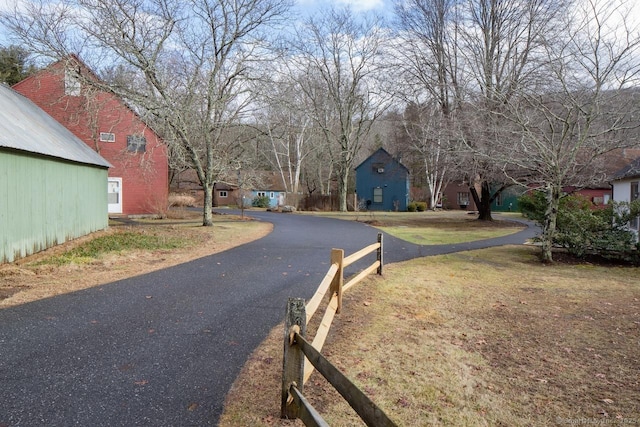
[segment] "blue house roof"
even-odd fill
[[[386,163],[390,162],[396,164],[398,168],[403,169],[408,175],[410,170],[406,167],[383,148],[380,148],[372,154],[355,168],[356,172],[360,168],[364,166],[373,162],[379,162]]]

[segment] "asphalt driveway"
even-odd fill
[[[231,250],[160,271],[65,295],[0,310],[0,426],[193,426],[216,425],[228,390],[247,358],[275,325],[282,321],[288,297],[310,298],[328,268],[331,247],[344,248],[347,255],[376,241],[378,230],[360,223],[308,216],[251,212],[253,217],[274,223],[274,231],[264,238]],[[531,229],[503,238],[450,246],[417,246],[385,235],[385,264],[417,257],[504,244],[522,243],[534,234]],[[369,259],[350,267],[346,274],[351,274],[373,261]]]

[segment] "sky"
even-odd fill
[[[391,16],[393,12],[393,0],[295,0],[295,8],[303,16],[314,12],[323,7],[330,5],[338,7],[347,6],[351,7],[354,12],[375,12],[387,17]],[[637,4],[633,4],[639,0],[627,0],[627,17],[630,17],[635,23],[640,23],[640,8]],[[23,0],[0,0],[0,11],[4,11],[11,10],[16,3],[20,4]],[[0,44],[7,44],[7,35],[0,24]],[[57,0],[64,3],[65,0]]]
[[[333,5],[337,7],[350,6],[354,12],[365,12],[369,11],[387,15],[391,13],[392,9],[392,0],[295,0],[296,5],[295,8],[303,15],[310,13],[320,8],[329,5]],[[0,11],[12,10],[14,5],[17,3],[19,4],[21,0],[0,0]],[[0,25],[0,44],[6,44],[7,37]]]
[[[348,5],[355,11],[371,11],[384,12],[391,8],[391,0],[297,0],[296,3],[298,8],[302,10],[306,8],[313,8],[313,9],[330,4],[337,6],[343,6]]]

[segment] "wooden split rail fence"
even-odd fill
[[[395,425],[377,405],[373,402],[321,354],[322,349],[335,315],[342,310],[342,294],[374,271],[381,276],[383,265],[383,235],[379,233],[377,242],[362,249],[345,258],[343,249],[331,249],[331,265],[313,297],[305,304],[304,299],[289,298],[285,322],[281,414],[282,418],[301,419],[306,426],[329,426],[304,397],[303,388],[314,370],[318,370],[350,405],[368,426],[382,427]],[[344,283],[344,269],[374,251],[378,254],[376,261],[346,283]],[[324,299],[328,291],[330,296],[325,313],[311,343],[305,338],[307,326]]]

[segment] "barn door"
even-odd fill
[[[108,213],[122,213],[122,178],[118,178],[108,177]]]

